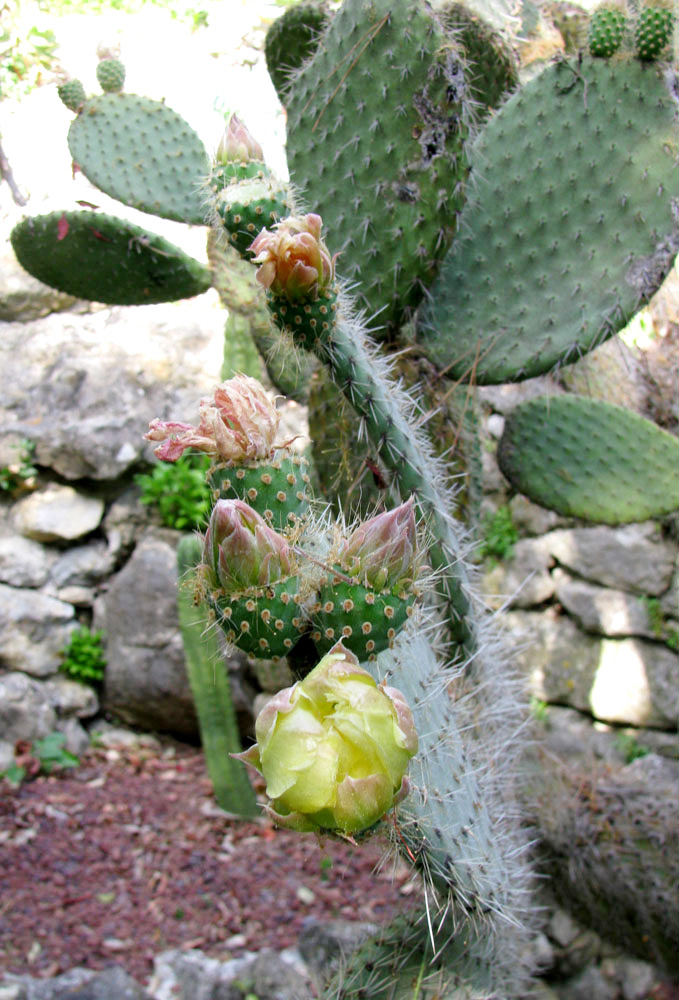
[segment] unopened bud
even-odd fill
[[[216,153],[216,161],[223,164],[233,162],[247,163],[251,160],[264,161],[264,156],[262,148],[236,114],[232,114],[218,146]]]
[[[255,725],[257,744],[238,757],[254,765],[264,776],[272,806],[269,810],[277,824],[305,832],[325,830],[348,834],[360,832],[375,824],[406,792],[405,774],[410,760],[417,750],[418,740],[411,711],[400,691],[379,684],[360,666],[355,656],[338,643],[303,680],[275,695],[260,712]]]
[[[227,594],[237,593],[252,587],[265,586],[290,574],[290,550],[286,539],[270,528],[259,514],[243,501],[219,499],[214,505],[204,541],[204,561],[212,571],[213,577]]]
[[[342,564],[351,575],[359,577],[362,582],[376,589],[392,588],[411,574],[416,554],[416,527],[412,501],[410,500],[390,511],[384,512],[359,525],[347,541],[341,556]]]

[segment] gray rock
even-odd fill
[[[4,740],[13,743],[20,739],[32,740],[42,738],[56,729],[57,715],[42,684],[19,672],[0,673],[0,731]]]
[[[568,519],[554,512],[535,504],[522,495],[517,494],[510,500],[509,505],[513,523],[522,535],[531,536],[542,535],[557,528],[569,524]]]
[[[558,601],[585,631],[613,637],[626,636],[641,636],[653,638],[654,634],[647,606],[640,597],[622,591],[600,586],[576,578],[557,568],[552,575],[555,586],[555,595]]]
[[[484,574],[483,583],[484,594],[490,607],[495,609],[505,606],[525,608],[542,604],[553,596],[555,588],[549,569],[553,562],[548,545],[540,538],[526,538],[518,541],[514,546],[511,556],[495,566]]]
[[[18,262],[10,245],[6,244],[4,249],[0,243],[0,272],[2,276],[0,287],[0,321],[8,323],[16,321],[24,323],[53,313],[72,308],[79,300],[44,284],[25,271]]]
[[[613,959],[608,959],[604,962],[603,966],[609,978],[619,984],[623,1000],[646,1000],[657,981],[657,970],[647,962],[627,957],[620,957]]]
[[[50,567],[56,557],[54,552],[35,541],[29,539],[16,532],[3,532],[0,536],[0,582],[14,587],[39,588],[47,581]]]
[[[82,968],[74,968],[51,979],[41,979],[25,975],[6,974],[4,979],[0,984],[0,989],[7,990],[8,1000],[56,1000],[60,993],[70,989],[75,989],[84,985],[96,975],[95,971]],[[0,998],[5,999],[0,992]],[[13,995],[11,989],[16,991]]]
[[[107,665],[103,698],[105,707],[127,724],[193,738],[197,733],[197,722],[187,674],[176,606],[177,586],[176,546],[178,533],[152,529],[140,543],[123,569],[110,580],[107,591],[96,601],[93,627],[104,632]]]
[[[140,500],[140,490],[136,485],[128,488],[115,499],[107,511],[102,523],[102,527],[108,542],[109,549],[116,560],[127,557],[136,543],[148,528],[151,521],[151,512],[148,506],[143,505]]]
[[[28,323],[6,323],[0,348],[0,368],[4,376],[0,415],[0,438],[6,433],[29,437],[36,442],[35,462],[52,469],[67,479],[114,480],[152,451],[142,436],[152,418],[192,421],[197,418],[199,398],[209,393],[216,382],[221,363],[224,315],[213,307],[213,299],[209,296],[146,310],[145,306],[105,308],[83,316],[53,315]]]
[[[150,1000],[149,995],[137,982],[120,967],[114,966],[92,976],[87,982],[78,986],[61,988],[53,993],[53,1000]]]
[[[541,701],[567,705],[592,714],[599,720],[643,727],[676,728],[679,721],[679,656],[661,644],[637,639],[598,639],[581,632],[568,617],[559,615],[553,608],[543,612],[513,611],[504,615],[504,624],[515,647],[517,665],[526,677],[533,696]]]
[[[93,541],[86,544],[69,548],[55,560],[50,572],[50,583],[58,588],[83,587],[90,587],[100,582],[106,577],[112,573],[115,565],[115,557],[109,546],[104,541]]]
[[[252,993],[258,997],[265,997],[271,1000],[313,1000],[309,979],[300,968],[299,962],[295,962],[292,954],[286,956],[271,949],[264,948],[258,953],[252,964],[249,974],[252,985]]]
[[[70,635],[77,626],[72,606],[40,592],[15,588],[0,584],[0,633],[4,637],[0,649],[0,664],[9,669],[21,670],[38,677],[44,677],[58,672],[61,662],[61,653],[68,643]]]
[[[164,952],[155,957],[153,974],[149,984],[149,990],[155,1000],[243,1000],[243,992],[232,984],[235,979],[244,979],[250,971],[254,956],[249,953],[240,958],[225,962],[210,958],[199,950],[181,950],[177,949]]]
[[[677,557],[677,545],[660,538],[657,526],[650,522],[613,528],[602,526],[556,530],[543,537],[550,552],[560,564],[586,580],[617,589],[644,595],[661,595],[670,585]]]
[[[494,386],[480,386],[477,390],[480,401],[488,407],[501,414],[507,415],[520,403],[539,396],[548,395],[563,394],[563,390],[550,375],[540,376],[517,383],[510,383]]]
[[[65,739],[64,745],[66,750],[79,757],[90,747],[91,743],[90,736],[81,723],[75,717],[70,717],[57,720],[56,729],[64,735]]]
[[[71,487],[52,483],[44,489],[37,491],[18,501],[14,508],[14,521],[18,531],[26,537],[43,542],[66,542],[83,537],[98,527],[104,513],[104,502],[100,499],[83,495]]]
[[[537,728],[538,737],[552,753],[559,757],[571,760],[577,757],[600,760],[613,764],[625,763],[625,756],[618,747],[619,731],[604,724],[593,726],[590,718],[573,709],[555,705],[549,705],[545,717]]]
[[[99,700],[96,692],[91,685],[72,680],[64,676],[57,676],[47,680],[41,685],[50,703],[55,709],[60,717],[89,718],[97,714],[99,707]]]
[[[344,959],[360,946],[369,936],[376,933],[378,929],[374,924],[353,922],[344,920],[320,921],[309,917],[305,922],[299,937],[298,945],[300,953],[320,989],[329,980]]]
[[[557,992],[561,1000],[615,1000],[618,996],[618,989],[616,983],[608,979],[597,966],[590,966],[578,975],[559,987]]]
[[[15,759],[14,744],[3,738],[4,739],[0,739],[0,775],[9,769],[13,764]],[[1,993],[0,995],[0,1000],[2,1000]],[[5,735],[4,730],[3,730],[3,736]],[[0,715],[2,711],[0,708]]]

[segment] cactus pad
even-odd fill
[[[122,91],[125,79],[125,68],[122,62],[117,59],[103,59],[98,64],[96,70],[97,79],[102,89],[105,93],[116,93]]]
[[[614,54],[622,45],[627,21],[626,14],[620,7],[608,4],[604,4],[593,12],[590,21],[588,35],[588,43],[590,54],[596,57],[608,57]]]
[[[419,303],[425,286],[430,283],[454,231],[467,170],[463,147],[466,136],[466,90],[461,57],[435,17],[419,2],[404,0],[396,5],[389,0],[346,0],[328,27],[313,57],[293,79],[287,93],[288,156],[291,178],[306,205],[323,217],[330,252],[342,252],[337,269],[343,277],[360,282],[356,290],[358,301],[385,326],[397,325]]]
[[[200,294],[210,288],[211,278],[208,269],[163,238],[129,222],[98,212],[57,212],[25,219],[11,233],[11,242],[18,260],[27,271],[46,284],[78,297],[111,304],[132,305],[165,302]]]
[[[462,3],[451,3],[441,9],[441,16],[447,30],[454,32],[466,56],[465,72],[469,86],[471,99],[476,102],[476,119],[485,118],[489,111],[498,107],[504,94],[516,88],[519,82],[517,65],[510,46],[500,33]]]
[[[676,103],[659,68],[620,56],[609,62],[599,59],[565,60],[548,68],[505,104],[481,134],[470,155],[478,178],[460,219],[461,236],[447,256],[418,324],[418,339],[433,361],[454,379],[474,376],[479,383],[492,384],[532,377],[576,358],[619,330],[652,295],[671,268],[679,246],[679,226],[676,213],[679,184]]]
[[[636,413],[608,403],[579,396],[537,397],[518,406],[508,418],[498,451],[498,460],[503,473],[514,487],[538,504],[563,514],[606,524],[626,523],[659,516],[679,508],[679,440]]]
[[[180,116],[162,103],[141,96],[125,94],[104,94],[89,99],[80,114],[71,124],[67,141],[73,159],[90,181],[109,195],[137,209],[177,221],[195,224],[206,224],[201,186],[209,170],[208,157],[200,138]]]
[[[265,55],[268,73],[280,98],[284,102],[286,89],[291,72],[301,66],[312,54],[317,46],[318,38],[329,20],[329,12],[324,3],[312,2],[301,2],[287,8],[283,14],[274,21],[267,33],[265,41]]]
[[[208,480],[213,492],[214,499],[239,499],[256,508],[257,512],[277,531],[281,531],[295,523],[307,510],[312,497],[306,459],[301,455],[280,448],[271,460],[236,466],[218,466],[210,470]]]

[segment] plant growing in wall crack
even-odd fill
[[[342,467],[339,502],[362,477],[378,501],[374,512],[337,519],[313,493],[308,464],[279,434],[276,413],[252,379],[228,379],[192,413],[154,422],[148,433],[166,462],[193,448],[209,456],[212,511],[190,593],[228,641],[253,656],[316,662],[264,712],[249,758],[264,773],[277,822],[362,839],[388,814],[393,845],[423,878],[422,906],[358,949],[327,988],[327,997],[520,997],[526,993],[525,942],[532,913],[530,872],[514,794],[522,715],[508,659],[475,590],[474,505],[480,466],[472,386],[521,380],[571,362],[618,331],[663,281],[678,249],[677,74],[666,62],[673,20],[650,5],[624,13],[629,30],[618,31],[604,13],[593,18],[588,52],[554,63],[521,88],[506,39],[454,3],[436,13],[419,0],[346,0],[335,14],[294,6],[272,28],[267,50],[287,113],[291,190],[271,175],[256,141],[233,119],[212,165],[195,133],[168,107],[115,89],[91,98],[72,80],[60,92],[76,113],[68,138],[73,157],[92,182],[129,205],[192,224],[210,223],[210,270],[151,233],[100,213],[58,212],[21,223],[12,234],[18,259],[42,280],[97,301],[147,303],[196,294],[213,283],[224,297],[252,303],[249,331],[281,385],[308,378],[315,462],[323,483]],[[565,405],[533,399],[508,419],[500,448],[501,467],[518,489],[557,509],[605,521],[633,519],[677,507],[677,441],[651,425],[573,396]],[[241,259],[256,265],[257,279],[243,276]],[[261,313],[268,311],[271,327],[262,335]]]

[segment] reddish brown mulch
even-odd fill
[[[222,960],[265,947],[280,949],[295,943],[305,918],[382,921],[403,905],[412,888],[405,867],[372,873],[385,845],[373,841],[360,847],[274,830],[268,823],[231,821],[216,809],[200,751],[181,744],[158,751],[90,751],[75,770],[37,778],[15,790],[0,780],[0,971],[51,977],[77,964],[97,970],[116,962],[143,984],[149,978],[154,955],[170,947],[197,948]]]

